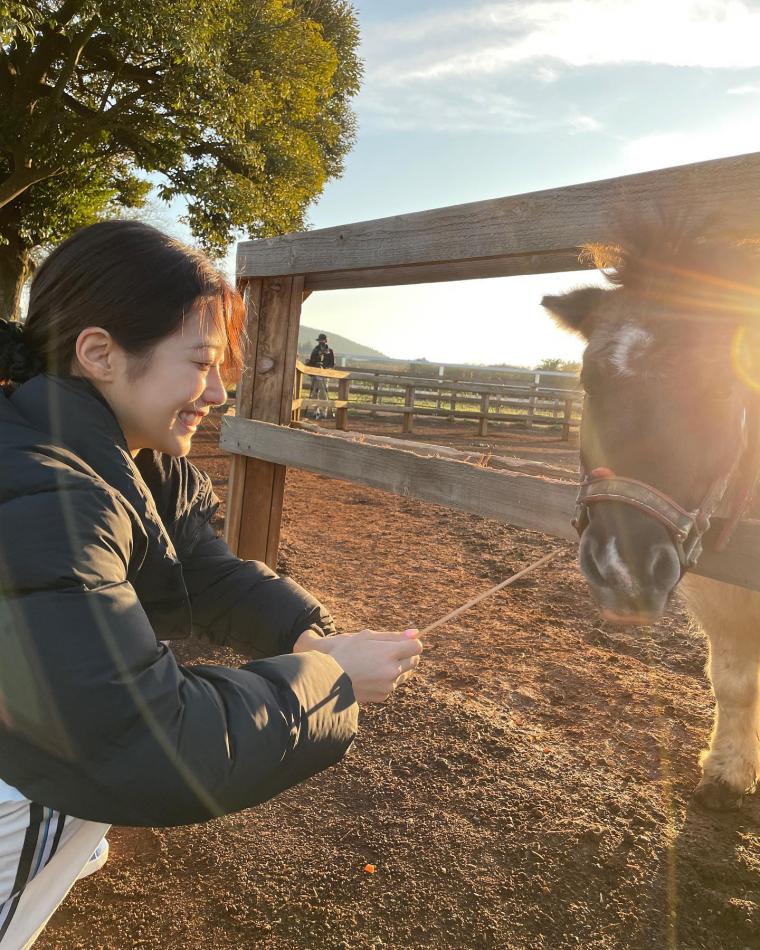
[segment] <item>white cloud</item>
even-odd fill
[[[601,123],[591,115],[578,114],[570,117],[567,123],[571,131],[578,133],[599,131],[602,127]]]
[[[753,85],[751,84],[746,84],[730,88],[726,91],[730,95],[736,95],[740,96],[749,95],[760,95],[760,84]]]
[[[469,131],[485,131],[500,132],[517,130],[530,120],[530,114],[513,97],[476,88],[461,88],[450,94],[443,94],[424,88],[413,88],[400,95],[396,92],[390,95],[384,88],[369,85],[360,95],[357,106],[360,115],[369,114],[386,129],[392,130]]]
[[[547,0],[528,0],[522,3],[508,2],[485,4],[464,12],[449,12],[390,23],[367,36],[368,53],[384,51],[383,64],[378,64],[374,74],[387,82],[396,84],[449,77],[500,73],[524,62],[547,59],[573,66],[637,63],[716,68],[748,68],[760,66],[760,8],[742,0]],[[393,46],[403,55],[393,60]]]
[[[524,129],[526,114],[536,112],[517,97],[530,94],[530,88],[557,82],[568,69],[617,64],[658,64],[676,67],[729,68],[760,67],[760,5],[748,0],[513,0],[475,4],[463,9],[395,19],[367,27],[362,41],[367,77],[358,106],[364,127],[429,130]],[[592,116],[574,124],[558,114],[550,118],[544,108],[540,127],[595,131],[600,127]],[[516,79],[520,82],[520,92],[511,97]]]

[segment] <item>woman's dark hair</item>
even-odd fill
[[[13,381],[22,382],[43,371],[42,360],[34,354],[24,342],[22,329],[19,324],[0,319],[0,385],[9,384]]]
[[[148,225],[132,221],[106,221],[82,228],[57,247],[38,269],[32,281],[28,314],[23,330],[0,331],[0,382],[21,383],[42,370],[57,375],[69,375],[74,358],[76,341],[81,331],[90,326],[103,327],[128,354],[148,359],[155,345],[178,329],[193,306],[203,319],[209,319],[224,331],[228,346],[223,370],[228,379],[236,378],[240,370],[244,309],[241,297],[205,256]]]

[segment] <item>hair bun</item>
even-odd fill
[[[43,364],[41,359],[33,353],[24,340],[23,330],[20,324],[0,319],[0,383],[22,383],[43,371]]]

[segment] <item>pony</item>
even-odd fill
[[[581,379],[586,394],[580,434],[581,482],[574,522],[580,535],[579,565],[603,617],[619,624],[652,624],[663,615],[677,587],[681,589],[689,611],[707,636],[709,647],[707,670],[715,699],[714,725],[708,747],[701,755],[702,776],[693,794],[700,805],[717,810],[737,809],[760,775],[760,593],[693,574],[705,543],[723,547],[750,503],[760,465],[760,261],[752,245],[741,245],[707,223],[694,227],[661,220],[658,224],[630,226],[613,247],[591,249],[610,282],[607,287],[583,287],[558,296],[543,297],[542,305],[559,324],[586,339]],[[722,530],[706,535],[714,514],[724,515]]]

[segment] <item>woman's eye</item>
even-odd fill
[[[208,362],[197,362],[195,365],[199,367],[202,371],[207,372],[211,369],[212,364]]]

